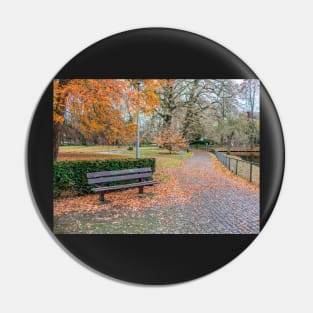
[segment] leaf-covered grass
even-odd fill
[[[105,154],[107,155],[97,153],[93,153],[69,152],[63,153],[65,152],[60,152],[57,159],[58,162],[63,161],[73,161],[92,160],[106,160],[113,159],[129,157],[127,155],[115,154]]]
[[[100,151],[109,151],[116,150],[117,148],[117,146],[107,146],[96,145],[92,146],[60,146],[59,148],[59,152],[94,152],[99,150]]]
[[[134,147],[134,150],[127,150],[127,147],[109,146],[101,146],[98,145],[94,146],[63,146],[59,148],[58,161],[77,160],[102,160],[120,158],[131,158],[136,156],[136,152]],[[140,148],[140,156],[144,158],[147,157],[151,157],[156,158],[157,162],[157,168],[167,168],[178,167],[188,158],[192,156],[192,152],[183,152],[183,159],[180,158],[180,152],[173,152],[170,154],[167,150],[159,148],[155,146],[145,146]]]
[[[117,154],[123,154],[134,155],[136,154],[135,147],[131,150],[126,149],[129,147],[125,146],[115,146],[99,145],[96,145],[92,146],[60,146],[59,149],[59,153],[97,153],[102,153],[113,152]],[[156,146],[141,146],[140,149],[141,154],[159,154],[170,155],[169,151],[164,149],[161,149]],[[172,152],[172,155],[179,155],[179,152]]]
[[[157,157],[156,155],[156,167],[159,169],[169,168],[173,168],[178,167],[182,165],[184,161],[184,159],[175,158],[174,156],[170,157]]]
[[[154,173],[154,178],[160,181],[169,181],[170,179],[170,175],[169,175],[162,173],[156,173],[155,175]]]

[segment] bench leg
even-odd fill
[[[104,192],[100,192],[99,196],[99,200],[102,202],[104,202]]]
[[[139,194],[143,194],[143,188],[145,187],[142,186],[140,187],[139,188]],[[143,178],[139,178],[139,182],[143,182]]]

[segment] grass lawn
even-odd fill
[[[93,146],[61,146],[59,149],[58,161],[71,160],[88,160],[120,158],[135,158],[136,153],[135,149],[133,150],[127,150],[127,146],[104,146],[97,145]],[[184,152],[182,160],[180,157],[179,152],[173,152],[170,154],[167,150],[161,149],[157,147],[151,146],[140,147],[140,156],[143,158],[147,157],[148,158],[152,157],[156,159],[156,165],[157,169],[176,167],[178,167],[188,158],[192,156],[192,152]]]

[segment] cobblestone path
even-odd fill
[[[189,200],[181,203],[177,202],[173,205],[169,199],[168,205],[158,205],[137,211],[126,210],[118,207],[108,210],[102,210],[92,213],[74,212],[56,216],[54,229],[56,233],[89,233],[148,234],[250,234],[259,232],[259,192],[239,183],[216,169],[211,155],[203,151],[194,151],[194,155],[184,163],[182,167],[174,169],[172,173],[177,181],[180,189],[189,196]]]
[[[234,233],[259,233],[259,192],[250,189],[234,183],[231,179],[222,175],[212,165],[213,161],[211,156],[207,152],[196,151],[193,157],[185,163],[181,171],[177,172],[179,179],[181,185],[185,186],[186,190],[197,190],[192,196],[192,200],[189,205],[177,209],[184,218],[189,221],[189,228],[194,233],[213,233],[217,234]]]

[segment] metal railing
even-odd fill
[[[236,175],[240,176],[244,178],[257,185],[261,184],[260,183],[260,166],[258,163],[250,162],[233,157],[228,156],[214,149],[212,149],[212,151],[220,162],[227,168]]]

